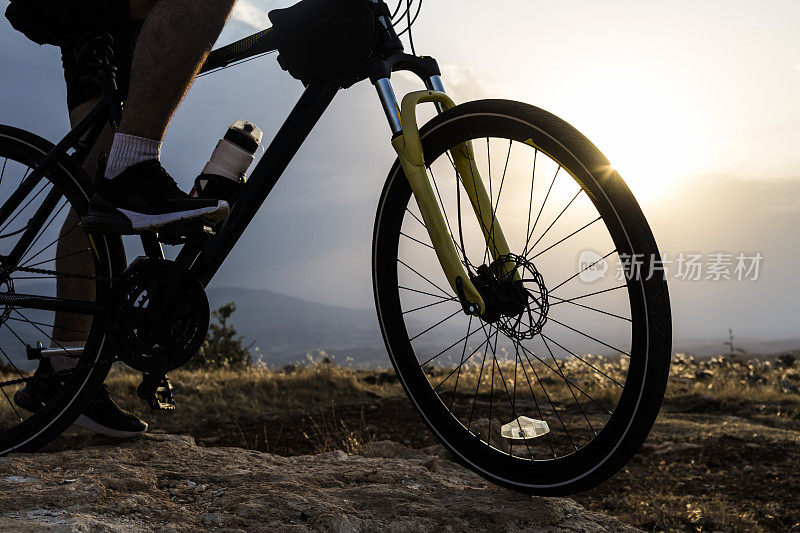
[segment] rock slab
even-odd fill
[[[395,532],[418,531],[552,531],[557,532],[638,531],[610,517],[590,512],[571,500],[560,498],[531,498],[495,486],[433,451],[412,450],[394,442],[378,442],[365,447],[362,455],[349,455],[339,451],[309,456],[285,457],[237,448],[204,448],[187,436],[153,435],[121,444],[97,445],[56,453],[18,454],[0,458],[0,530],[22,531],[272,531]]]

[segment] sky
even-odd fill
[[[800,4],[795,1],[652,1],[428,0],[413,34],[418,50],[441,61],[445,86],[457,103],[490,96],[525,101],[556,114],[580,130],[602,150],[637,195],[663,253],[675,259],[682,254],[762,254],[758,281],[705,281],[669,280],[676,338],[724,338],[730,326],[737,335],[761,339],[798,338],[800,284],[798,280],[800,207]],[[321,302],[360,308],[371,307],[370,252],[375,206],[393,158],[388,127],[372,87],[366,82],[340,93],[214,281],[213,285],[267,288]],[[187,189],[227,126],[240,117],[260,125],[268,143],[303,90],[301,84],[281,71],[272,55],[197,80],[167,133],[163,158],[165,165]],[[55,141],[67,132],[65,97],[57,49],[33,45],[0,19],[0,122],[27,128]],[[293,3],[286,0],[241,0],[218,43],[225,44],[268,26],[266,11]],[[399,94],[420,88],[407,77],[397,77],[395,87]]]

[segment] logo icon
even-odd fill
[[[608,271],[609,266],[607,261],[599,254],[591,250],[584,250],[578,257],[578,265],[579,278],[586,283],[590,283],[602,279]]]

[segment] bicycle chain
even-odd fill
[[[23,377],[16,379],[4,381],[0,382],[0,387],[4,387],[12,385],[27,383],[34,380],[46,378],[58,378],[62,376],[67,377],[74,372],[90,369],[101,365],[107,363],[106,359],[92,363],[82,365],[67,369],[47,373],[36,376],[32,375],[29,377]],[[113,363],[118,359],[115,356]]]
[[[9,274],[9,275],[17,271],[38,274],[49,275],[61,278],[69,278],[104,281],[110,281],[110,278],[82,274],[66,273],[51,270],[17,266],[10,266],[0,265],[0,270],[2,270]]]

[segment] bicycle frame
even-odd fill
[[[444,273],[467,314],[480,315],[485,311],[485,303],[465,270],[446,225],[427,175],[426,164],[416,118],[416,106],[426,102],[435,103],[440,113],[455,106],[445,92],[437,63],[433,58],[411,56],[400,52],[383,59],[372,59],[366,66],[367,76],[375,86],[393,135],[392,142],[412,189]],[[310,83],[250,175],[228,217],[216,234],[205,242],[185,244],[177,256],[172,275],[179,276],[188,271],[206,286],[211,281],[298,151],[340,90],[353,84],[352,78],[338,77]],[[100,118],[107,115],[114,126],[121,111],[112,90],[53,150],[37,167],[0,211],[1,224],[41,179],[48,167],[71,148],[76,146],[79,163],[99,135],[104,124]],[[467,142],[451,150],[451,155],[484,234],[490,253],[495,260],[509,253],[508,245],[492,208],[492,203],[480,177],[471,143]],[[213,52],[202,72],[270,51],[269,29]],[[93,303],[24,295],[15,295],[15,301],[25,301],[25,307],[85,313]],[[398,71],[413,71],[424,83],[428,90],[410,93],[399,106],[391,82],[391,74]],[[163,258],[162,248],[154,235],[142,235],[142,243],[147,256]],[[33,237],[46,219],[50,202],[46,201],[25,231]],[[513,263],[505,271],[520,279]],[[13,253],[6,259],[13,260]]]

